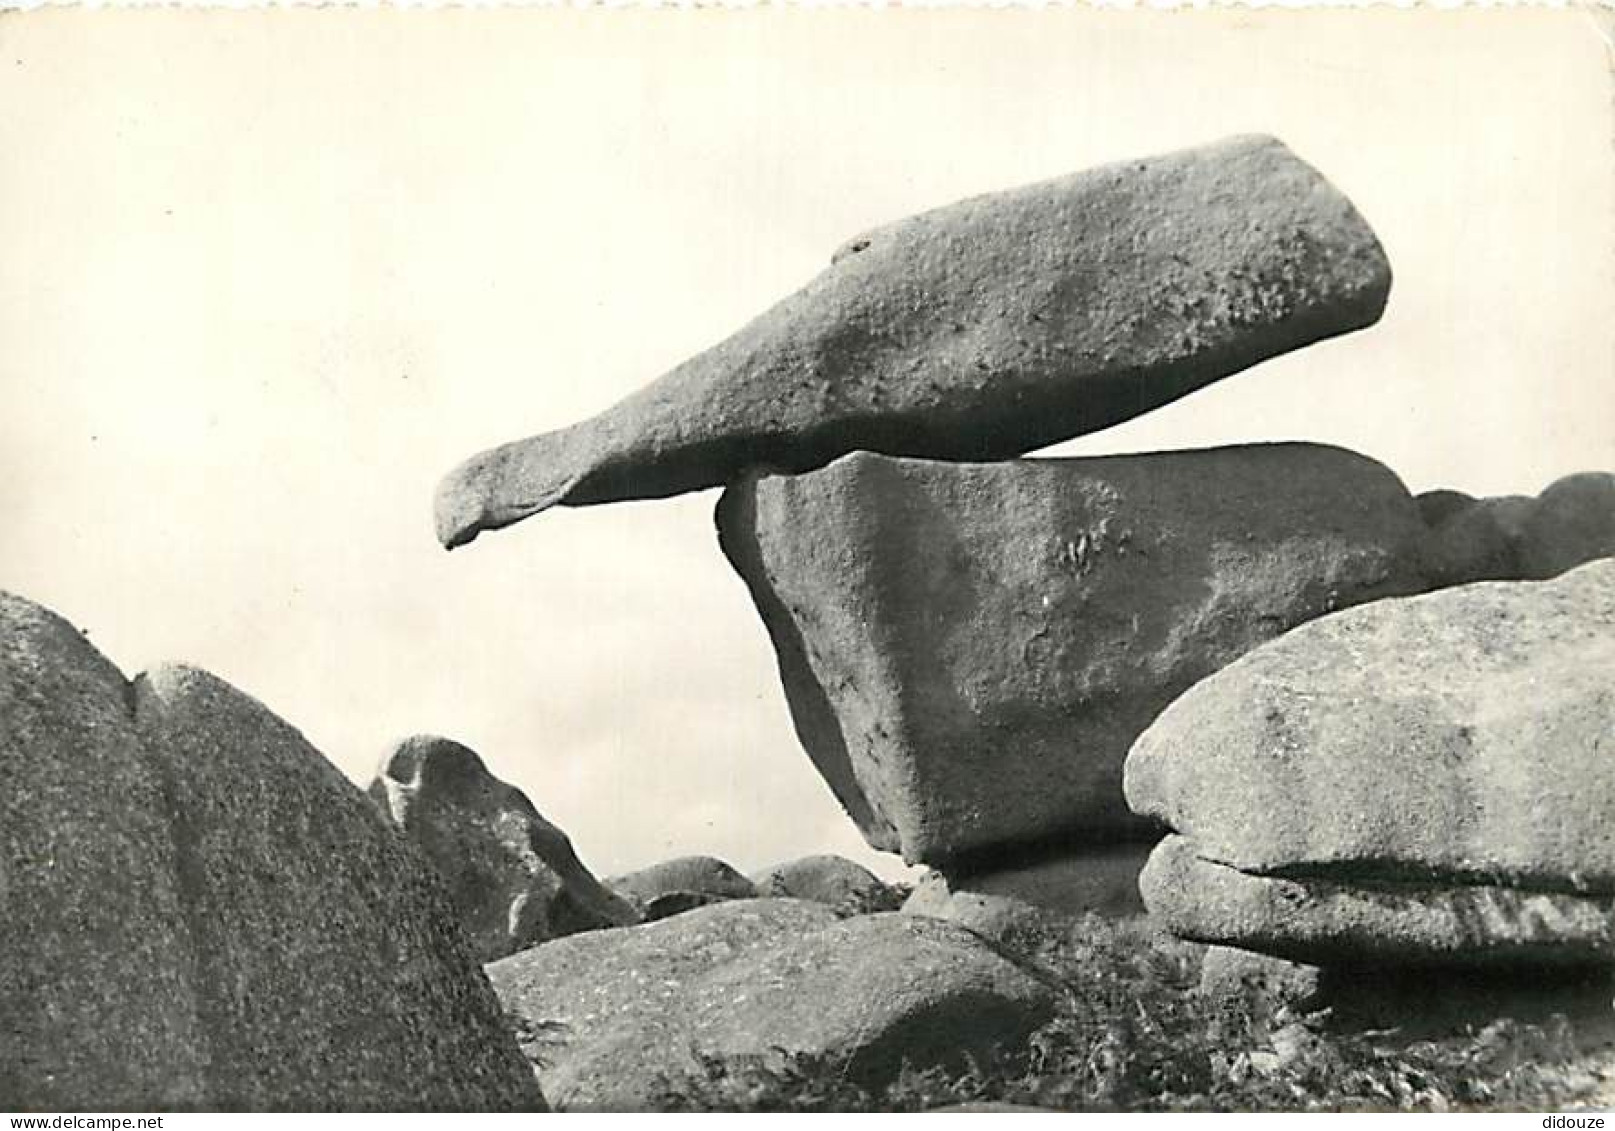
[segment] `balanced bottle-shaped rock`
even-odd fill
[[[476,454],[447,476],[437,491],[437,536],[450,548],[558,504],[577,505],[666,496],[733,482],[750,466],[806,472],[854,450],[964,462],[1003,459],[1126,421],[1272,356],[1374,323],[1388,298],[1390,267],[1373,233],[1348,199],[1277,140],[1254,135],[964,200],[890,224],[847,244],[817,278],[727,338],[592,420]]]

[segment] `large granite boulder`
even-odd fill
[[[190,936],[163,782],[147,758],[134,729],[128,687],[121,674],[66,621],[21,597],[0,593],[0,860],[0,1109],[13,1111],[205,1109],[213,1098],[208,1077],[209,1035],[198,1021],[197,988],[190,971]]]
[[[708,1064],[755,1060],[771,1056],[804,1057],[837,1066],[850,1080],[873,1090],[895,1078],[906,1062],[920,1069],[941,1066],[960,1068],[1018,1050],[1032,1030],[1053,1015],[1052,989],[959,926],[890,912],[840,920],[823,904],[768,900],[729,903],[702,909],[667,922],[558,940],[495,964],[489,971],[512,1013],[537,1022],[560,1012],[554,998],[568,965],[587,986],[602,986],[613,969],[631,971],[642,997],[628,1006],[598,1009],[604,1023],[590,1024],[543,1068],[546,1091],[562,1110],[653,1110],[706,1074]],[[661,937],[652,944],[630,942],[627,936],[676,933],[744,915],[771,919],[772,943],[737,948],[725,943],[715,951]],[[555,947],[598,956],[594,963],[547,962],[546,952]],[[832,921],[816,930],[799,921],[804,907]],[[614,947],[647,956],[649,969],[608,953]],[[675,954],[687,973],[670,975],[667,967]],[[621,1002],[619,987],[600,992]]]
[[[8,785],[0,798],[0,943],[0,1102],[12,1110],[541,1110],[543,1101],[430,868],[340,773],[291,728],[256,702],[203,671],[165,666],[128,683],[66,623],[25,600],[0,596],[0,758]]]
[[[1260,643],[1336,608],[1422,589],[1423,521],[1395,475],[1362,455],[1318,445],[1278,444],[1119,457],[954,464],[854,454],[811,474],[759,476],[726,492],[717,509],[721,546],[747,584],[772,638],[798,738],[870,844],[926,864],[1026,841],[1138,839],[1155,831],[1128,811],[1121,792],[1121,765],[1134,738],[1182,691]]]
[[[1458,1037],[1473,1052],[1497,1051],[1498,1032],[1536,1025],[1562,1051],[1568,1045],[1605,1062],[1615,1050],[1615,966],[1531,966],[1515,969],[1484,966],[1375,965],[1313,966],[1248,951],[1212,946],[1205,950],[1197,992],[1215,1001],[1243,1005],[1248,1016],[1267,1020],[1268,1039],[1276,1052],[1282,1051],[1282,1033],[1271,1022],[1328,1009],[1329,1028],[1341,1033],[1377,1030],[1396,1047]],[[1532,1060],[1533,1049],[1516,1045],[1497,1068]],[[1252,1063],[1272,1052],[1251,1054]]]
[[[1615,561],[1606,558],[1544,583],[1485,583],[1354,609],[1306,625],[1254,651],[1185,693],[1139,738],[1127,762],[1125,789],[1134,807],[1177,831],[1157,849],[1140,882],[1148,907],[1184,935],[1310,962],[1582,962],[1615,960],[1615,754],[1609,741],[1615,710]]]
[[[590,421],[480,453],[449,474],[437,491],[437,535],[450,548],[554,506],[664,496],[727,483],[757,464],[803,472],[858,449],[938,459],[1000,460],[1129,419],[1267,358],[1377,321],[1389,292],[1390,270],[1377,239],[1347,199],[1281,143],[1268,137],[1240,137],[1164,156],[1130,161],[949,205],[877,229],[845,245],[823,274],[731,336]]]
[[[824,904],[792,899],[747,899],[721,902],[648,924],[571,936],[528,949],[487,965],[487,976],[509,1014],[516,1019],[524,1050],[537,1068],[548,1092],[553,1095],[553,1076],[580,1052],[621,1021],[632,1025],[673,1008],[686,985],[724,964],[836,923],[839,915]]]
[[[775,865],[752,876],[751,880],[759,895],[805,899],[826,904],[848,913],[866,913],[895,910],[903,901],[896,891],[860,865],[837,855],[813,855]]]
[[[691,855],[668,860],[634,872],[607,878],[606,885],[634,908],[644,921],[655,921],[713,903],[735,899],[752,899],[760,894],[750,880],[724,861],[711,856]]]
[[[599,882],[580,862],[566,834],[542,817],[522,791],[494,777],[474,750],[447,739],[423,734],[403,741],[386,757],[368,792],[380,809],[422,849],[446,884],[462,927],[483,963],[546,940],[582,931],[631,924],[640,918],[631,905]]]

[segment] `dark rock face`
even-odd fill
[[[1264,1002],[1263,1013],[1282,1005],[1303,1013],[1328,1008],[1332,1026],[1344,1031],[1394,1030],[1394,1043],[1401,1044],[1464,1033],[1481,1034],[1501,1019],[1566,1029],[1582,1049],[1608,1048],[1615,1039],[1615,1013],[1609,1006],[1615,995],[1615,967],[1531,965],[1523,967],[1442,964],[1314,966],[1243,950],[1213,946],[1206,948],[1198,990],[1201,994],[1226,1001]]]
[[[1421,510],[1432,529],[1426,569],[1434,586],[1441,587],[1487,580],[1548,580],[1587,562],[1615,555],[1615,473],[1583,472],[1557,480],[1536,497],[1504,496],[1476,500],[1457,492],[1437,491],[1419,497]]]
[[[895,891],[866,869],[843,857],[832,855],[815,855],[779,864],[755,875],[751,879],[759,895],[804,899],[826,904],[848,913],[867,913],[895,910],[902,901]]]
[[[1524,527],[1535,501],[1527,496],[1499,496],[1472,501],[1468,506],[1458,506],[1433,526],[1427,554],[1426,572],[1435,589],[1491,580],[1522,580],[1520,556]]]
[[[603,886],[580,862],[566,834],[542,817],[522,792],[492,776],[477,753],[460,744],[435,736],[417,736],[401,742],[386,759],[367,792],[383,811],[429,858],[453,898],[458,918],[480,961],[487,962],[546,940],[577,932],[635,923],[639,916],[627,902]]]
[[[1303,961],[1582,962],[1615,960],[1615,763],[1608,750],[1610,717],[1615,716],[1615,561],[1601,559],[1546,583],[1484,583],[1355,609],[1306,625],[1248,655],[1186,692],[1140,737],[1126,764],[1126,792],[1134,807],[1178,831],[1157,850],[1140,882],[1149,908],[1188,937],[1260,950]]]
[[[606,880],[606,886],[636,909],[644,921],[654,921],[724,900],[755,898],[760,894],[750,880],[722,860],[708,856],[692,855],[661,862],[648,868]]]
[[[195,668],[162,667],[129,684],[64,622],[24,600],[0,596],[0,755],[8,783],[0,832],[0,932],[7,958],[0,966],[0,1097],[11,1110],[92,1106],[104,1110],[542,1110],[544,1103],[427,865],[303,737],[256,702]]]
[[[726,492],[717,510],[721,544],[748,586],[773,641],[798,737],[870,844],[931,865],[968,853],[1051,839],[1100,841],[1148,837],[1154,828],[1128,812],[1121,791],[1121,766],[1131,742],[1178,693],[1262,642],[1336,608],[1421,589],[1424,525],[1402,483],[1378,463],[1336,448],[1282,444],[1097,459],[1026,460],[984,465],[895,460],[859,452],[807,476],[761,476]]]
[[[1415,496],[1415,502],[1419,509],[1421,516],[1429,527],[1437,527],[1455,514],[1477,503],[1475,497],[1463,492],[1449,489],[1436,489]]]
[[[1615,556],[1615,474],[1588,472],[1565,477],[1548,486],[1538,497],[1525,523],[1520,554],[1521,573],[1527,579],[1550,579],[1591,560]]]
[[[903,1064],[963,1066],[966,1056],[985,1061],[1018,1044],[1053,1012],[1051,989],[962,928],[935,920],[889,913],[836,920],[835,912],[820,904],[761,899],[709,907],[663,923],[562,939],[494,964],[490,974],[512,1012],[538,1020],[561,1012],[544,997],[564,990],[567,965],[592,987],[607,985],[601,973],[620,968],[643,989],[628,1007],[599,1009],[604,1018],[572,1042],[545,1075],[545,1087],[559,1107],[571,1110],[648,1110],[701,1073],[700,1057],[728,1060],[783,1054],[829,1059],[866,1088],[893,1080]],[[672,946],[670,935],[745,917],[762,916],[773,921],[768,944],[710,949],[698,941]],[[550,963],[545,952],[560,947],[575,955],[593,949],[595,961]],[[815,931],[799,922],[804,908],[830,921]],[[641,948],[651,961],[649,969],[623,957]],[[654,946],[633,941],[630,937],[657,934]],[[596,991],[621,1002],[620,988]],[[681,973],[664,968],[677,955]],[[528,999],[523,987],[532,987],[539,1000]]]
[[[731,482],[752,465],[804,472],[858,449],[936,459],[1003,459],[1132,418],[1267,358],[1377,321],[1388,295],[1391,273],[1379,243],[1350,202],[1277,140],[1242,137],[1168,155],[1123,163],[956,203],[875,230],[845,246],[822,275],[731,336],[591,421],[480,453],[450,473],[437,491],[437,536],[451,547],[551,507],[665,496]]]
[[[930,872],[918,885],[903,906],[903,911],[956,921],[988,937],[998,937],[1032,915],[1041,921],[1073,918],[1088,914],[1119,917],[1141,913],[1144,909],[1138,889],[1138,877],[1152,849],[1151,843],[1085,846],[1070,852],[981,869],[949,868]]]

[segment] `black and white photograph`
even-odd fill
[[[0,10],[0,1105],[12,1128],[184,1130],[192,1113],[1157,1113],[1524,1113],[1519,1128],[1597,1128],[1615,1107],[1615,7],[606,5],[32,7]]]

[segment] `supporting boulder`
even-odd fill
[[[1157,830],[1128,811],[1121,789],[1121,765],[1133,740],[1177,694],[1261,643],[1336,608],[1422,590],[1423,522],[1402,483],[1381,464],[1340,449],[1300,443],[1118,457],[955,464],[854,454],[806,476],[763,475],[728,490],[717,507],[721,546],[745,582],[773,641],[798,738],[869,844],[926,864],[1029,843],[1136,840]]]

